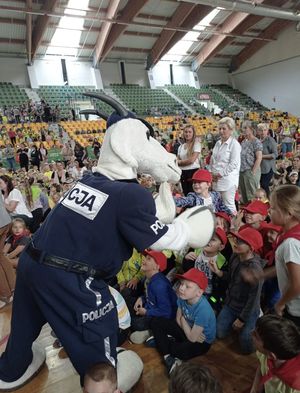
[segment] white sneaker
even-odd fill
[[[151,333],[149,330],[145,330],[143,331],[139,331],[133,332],[130,336],[130,341],[135,344],[141,344],[145,342],[151,335]]]
[[[18,389],[29,382],[41,369],[45,361],[46,357],[44,349],[38,344],[35,341],[32,345],[33,358],[31,363],[28,367],[24,374],[17,380],[12,382],[7,382],[0,380],[0,392],[3,391],[5,392],[10,391],[14,391]]]

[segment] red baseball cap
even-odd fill
[[[211,183],[212,181],[212,177],[211,173],[207,170],[203,169],[198,169],[193,175],[191,180],[190,178],[190,181],[201,182],[206,182]]]
[[[243,210],[250,213],[254,214],[256,213],[260,214],[264,216],[267,216],[268,214],[269,205],[259,200],[255,200],[251,202],[247,205],[248,206],[243,207]]]
[[[230,224],[231,224],[231,217],[225,212],[216,212],[215,215],[224,219]]]
[[[260,232],[264,232],[265,233],[271,230],[278,232],[278,233],[282,232],[283,228],[281,226],[273,224],[272,222],[268,223],[264,221],[261,224],[260,228]]]
[[[148,255],[152,257],[155,261],[158,266],[159,266],[159,270],[162,272],[167,269],[167,259],[165,255],[161,252],[152,250],[145,250],[143,253],[143,255]]]
[[[177,274],[176,277],[180,279],[183,279],[194,282],[195,283],[199,286],[199,288],[205,291],[208,285],[208,280],[205,274],[197,269],[196,268],[192,268],[182,275]]]
[[[225,232],[222,228],[218,227],[215,230],[215,234],[218,236],[221,241],[223,245],[226,245],[227,241],[227,236]]]
[[[254,251],[258,251],[262,248],[263,244],[263,239],[261,233],[255,229],[251,227],[246,227],[248,228],[243,229],[238,232],[230,232],[233,236],[239,239],[240,239],[251,247]]]

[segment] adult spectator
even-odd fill
[[[10,143],[8,143],[5,148],[3,152],[3,158],[5,158],[8,166],[9,170],[15,172],[16,170],[15,152],[14,149]]]
[[[29,162],[28,152],[28,148],[26,147],[24,143],[21,143],[19,148],[18,148],[17,152],[19,156],[19,162],[21,169],[25,168],[25,171],[28,172]]]
[[[0,178],[0,188],[2,192],[4,199],[6,210],[10,213],[11,217],[16,218],[22,218],[25,222],[28,227],[31,223],[32,219],[32,214],[28,209],[22,194],[18,189],[14,187],[12,180],[9,176],[3,174]]]
[[[40,163],[42,160],[42,156],[39,150],[35,144],[31,146],[30,153],[30,159],[31,163],[33,166],[37,166],[38,170],[40,170]]]
[[[185,195],[193,191],[192,184],[190,181],[195,171],[200,168],[199,157],[201,150],[201,143],[197,140],[195,130],[192,125],[188,125],[184,128],[183,135],[184,143],[179,147],[178,152],[178,166],[182,169],[181,182],[182,188]]]
[[[266,123],[260,123],[257,127],[257,136],[261,139],[263,147],[262,155],[261,168],[261,176],[260,181],[261,187],[265,190],[268,197],[270,193],[269,186],[274,173],[276,170],[276,159],[278,154],[278,150],[276,141],[270,134],[269,129],[269,125]]]
[[[92,145],[93,151],[96,158],[98,159],[100,154],[101,145],[97,138],[94,138]]]
[[[41,141],[38,151],[39,149],[41,160],[41,161],[46,162],[47,162],[48,151],[44,145],[43,141],[42,143]]]
[[[57,162],[56,165],[56,170],[53,172],[51,177],[53,185],[54,184],[63,184],[65,183],[67,178],[69,178],[69,174],[68,173],[64,168],[64,164],[61,162]]]
[[[85,159],[86,155],[86,152],[84,148],[77,142],[75,143],[74,152],[75,158],[80,162],[81,162]]]
[[[70,142],[65,142],[61,151],[62,158],[65,166],[65,168],[74,155],[73,149],[72,148]]]
[[[254,197],[255,192],[259,187],[260,183],[261,171],[260,167],[262,159],[262,151],[263,149],[262,142],[254,135],[255,131],[255,126],[253,122],[245,120],[242,125],[243,134],[245,135],[245,138],[241,144],[241,162],[239,184],[240,193],[241,193],[242,204],[248,204]]]
[[[213,150],[210,162],[210,167],[213,177],[213,190],[220,192],[225,205],[229,208],[232,214],[236,214],[235,195],[239,181],[239,175],[241,160],[241,147],[235,138],[233,138],[232,134],[235,130],[235,121],[229,117],[225,117],[220,120],[218,124],[220,136],[220,140],[217,141]]]
[[[285,157],[287,153],[291,153],[293,149],[294,138],[293,137],[288,123],[283,124],[280,122],[279,121],[280,127],[280,132],[281,146],[281,150],[282,158],[286,158]]]

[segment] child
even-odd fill
[[[145,275],[146,279],[146,296],[139,297],[134,305],[134,309],[136,316],[132,316],[132,322],[131,326],[134,333],[131,333],[130,340],[136,344],[144,342],[150,335],[149,330],[148,331],[152,317],[163,317],[169,319],[174,318],[176,313],[176,295],[173,290],[170,281],[161,273],[167,268],[167,257],[161,252],[150,250],[145,250],[141,268]]]
[[[288,184],[298,185],[298,181],[299,173],[296,171],[293,170],[289,173],[288,173],[286,177],[287,183]]]
[[[179,297],[177,301],[178,307],[176,316],[176,320],[168,320],[164,318],[154,318],[151,322],[151,329],[153,333],[152,344],[148,338],[148,345],[156,346],[163,357],[169,375],[177,365],[181,363],[181,360],[186,360],[206,353],[215,339],[216,331],[216,318],[213,310],[204,296],[202,296],[208,285],[208,280],[204,273],[194,268],[193,268],[182,275],[176,275],[180,280],[180,285],[178,291]],[[173,337],[169,339],[169,334]]]
[[[269,205],[259,200],[255,200],[251,202],[245,207],[243,207],[245,222],[246,220],[246,224],[241,226],[239,230],[245,229],[247,227],[251,227],[260,231],[262,224],[266,218],[268,214],[268,211]]]
[[[298,393],[300,390],[300,331],[293,322],[275,315],[267,314],[257,320],[255,329],[252,333],[254,344],[257,350],[257,356],[261,365],[257,370],[255,378],[250,393],[260,393],[264,387],[264,393]]]
[[[234,241],[234,253],[229,262],[228,272],[219,270],[215,261],[210,261],[210,267],[215,274],[228,282],[228,288],[225,300],[225,304],[218,317],[217,322],[217,334],[218,338],[225,338],[233,328],[239,333],[239,339],[242,352],[246,354],[253,352],[253,346],[250,333],[253,330],[260,311],[260,298],[262,285],[261,281],[250,283],[245,279],[246,274],[253,271],[262,274],[262,261],[259,256],[254,253],[262,247],[263,242],[261,234],[255,229],[248,227],[237,233],[232,233]]]
[[[300,189],[294,185],[282,185],[275,189],[271,195],[270,208],[270,215],[272,223],[283,227],[283,234],[278,237],[276,245],[277,246],[275,256],[276,269],[279,287],[281,293],[281,297],[274,307],[278,315],[284,314],[285,317],[292,320],[297,326],[300,326]]]
[[[202,249],[196,249],[186,255],[182,265],[185,272],[194,267],[204,273],[208,280],[208,284],[205,293],[206,296],[213,308],[217,307],[219,309],[224,298],[226,288],[222,285],[217,275],[214,274],[210,268],[210,261],[214,261],[220,270],[224,270],[227,266],[227,261],[221,253],[227,242],[227,238],[226,234],[222,229],[217,227],[212,238],[206,246]]]
[[[189,192],[186,197],[179,197],[175,198],[175,203],[177,207],[182,207],[205,206],[210,206],[213,211],[216,212],[222,211],[228,214],[232,214],[230,210],[224,203],[219,192],[213,191],[209,191],[210,187],[211,187],[212,177],[211,173],[208,170],[200,169],[194,173],[192,178],[193,184],[193,188],[194,192]]]
[[[19,256],[25,247],[30,241],[30,237],[28,235],[28,231],[25,223],[23,219],[19,218],[15,218],[12,222],[12,226],[11,231],[12,235],[8,238],[3,250],[3,252],[9,259],[13,267],[17,268],[18,263],[19,259]]]
[[[280,293],[278,285],[278,281],[276,276],[275,259],[275,254],[274,252],[278,235],[282,232],[282,227],[271,223],[263,223],[263,226],[261,230],[261,233],[263,237],[264,244],[262,250],[262,257],[266,262],[266,266],[264,269],[264,279],[265,279],[262,290],[262,299],[261,303],[263,311],[272,310],[274,306],[280,298]]]
[[[218,381],[212,374],[210,370],[204,366],[200,366],[197,364],[187,362],[182,364],[175,368],[173,373],[171,374],[169,386],[169,393],[222,393],[222,388]]]
[[[215,213],[216,219],[216,227],[218,227],[224,230],[227,236],[230,231],[231,225],[231,218],[227,213],[223,212],[217,212]],[[231,243],[227,241],[227,242],[223,250],[221,250],[221,254],[225,257],[226,261],[229,261],[233,252],[232,249]]]
[[[84,377],[84,382],[83,393],[100,393],[104,392],[109,393],[121,393],[117,386],[117,373],[115,368],[111,364],[107,363],[99,363],[89,368]]]
[[[255,193],[254,196],[254,200],[258,200],[263,202],[264,203],[268,203],[269,201],[267,197],[267,195],[266,191],[262,188],[258,188]]]

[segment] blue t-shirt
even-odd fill
[[[177,302],[178,306],[181,310],[184,317],[189,324],[191,328],[195,325],[203,327],[203,332],[206,338],[205,342],[211,344],[215,340],[216,334],[216,319],[215,314],[212,308],[205,297],[201,295],[201,297],[197,303],[191,305],[187,303],[187,301],[178,298]]]
[[[88,173],[69,190],[55,208],[51,212],[44,223],[33,237],[33,243],[35,247],[52,255],[88,264],[99,270],[106,272],[108,277],[117,274],[123,262],[129,259],[135,247],[139,251],[143,251],[161,238],[169,228],[157,220],[155,204],[152,195],[137,183],[113,181],[98,173]]]

